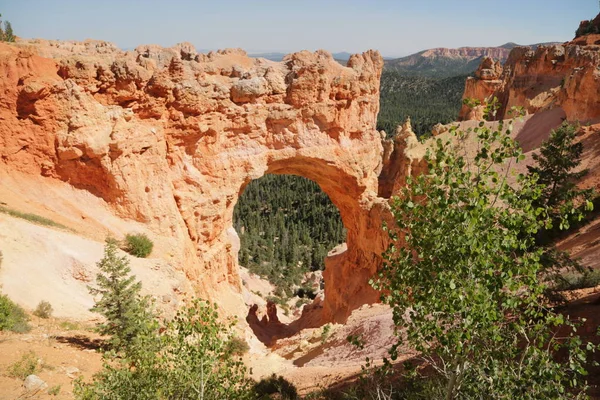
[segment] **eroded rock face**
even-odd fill
[[[527,47],[517,47],[512,50],[503,68],[491,65],[489,59],[484,59],[475,77],[467,80],[463,98],[476,99],[485,104],[494,97],[498,98],[500,106],[495,119],[509,118],[512,106],[523,107],[530,114],[558,107],[563,108],[568,120],[588,121],[600,118],[600,99],[598,95],[600,88],[600,35],[593,34],[581,37],[562,45],[540,46],[534,51]],[[462,107],[459,118],[464,120],[479,119],[482,113],[482,107]]]
[[[389,216],[387,200],[378,196],[379,176],[383,165],[381,136],[375,129],[379,100],[379,80],[383,63],[380,53],[372,51],[352,56],[344,68],[325,51],[295,53],[287,56],[281,63],[249,58],[243,50],[225,50],[202,55],[186,43],[167,49],[156,46],[141,46],[131,52],[123,52],[110,43],[95,41],[79,43],[36,40],[10,45],[0,44],[0,119],[0,167],[60,179],[103,198],[119,213],[149,225],[156,233],[176,238],[180,246],[172,252],[199,294],[217,299],[224,293],[239,293],[237,249],[231,234],[233,208],[247,183],[268,173],[300,175],[316,181],[338,207],[347,230],[347,250],[327,260],[325,276],[326,293],[322,320],[344,320],[352,308],[378,298],[366,282],[381,264],[381,253],[388,242],[380,223]],[[240,313],[241,300],[232,304],[232,312]]]

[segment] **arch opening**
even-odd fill
[[[240,248],[238,254],[238,264],[271,283],[272,288],[262,286],[252,287],[252,282],[242,282],[250,292],[257,291],[265,298],[277,303],[286,320],[292,320],[298,317],[304,304],[312,302],[317,295],[323,296],[323,286],[322,272],[325,268],[325,258],[331,250],[345,243],[346,239],[346,229],[340,216],[340,211],[318,184],[312,180],[301,176],[288,174],[267,174],[262,177],[251,181],[243,190],[234,209],[233,225],[240,239]]]

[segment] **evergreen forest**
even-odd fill
[[[410,117],[414,132],[419,136],[429,133],[434,125],[438,123],[448,123],[456,120],[461,106],[461,101],[467,75],[461,75],[448,78],[435,78],[419,76],[406,76],[392,70],[384,70],[381,78],[380,101],[380,110],[377,123],[377,129],[385,131],[389,138],[395,131],[396,127]]]
[[[267,279],[279,288],[281,294],[292,295],[293,287],[301,284],[302,277],[306,272],[324,269],[324,258],[331,249],[345,241],[346,234],[337,208],[315,182],[302,177],[290,175],[267,175],[249,183],[234,210],[234,226],[241,240],[241,248],[239,254],[239,263],[253,272]]]

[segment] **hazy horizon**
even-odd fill
[[[594,18],[599,12],[597,0],[560,1],[556,0],[507,0],[500,2],[481,0],[465,0],[454,2],[439,0],[422,1],[382,0],[377,1],[339,0],[322,1],[306,0],[302,2],[223,0],[218,2],[208,1],[176,0],[168,2],[134,0],[126,1],[106,0],[101,2],[66,0],[22,0],[0,5],[0,12],[4,20],[9,20],[16,34],[20,37],[68,40],[98,39],[113,42],[121,48],[130,49],[142,44],[157,44],[167,47],[180,42],[191,42],[199,51],[239,47],[250,53],[287,53],[303,50],[325,49],[333,53],[344,52],[355,53],[377,48],[385,57],[400,57],[435,47],[493,47],[507,43],[530,44],[546,42],[563,42],[572,39],[580,20]]]

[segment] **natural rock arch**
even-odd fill
[[[385,213],[387,208],[384,202],[354,174],[348,172],[348,167],[352,162],[338,156],[334,159],[326,155],[337,153],[320,148],[313,156],[281,154],[281,158],[272,155],[261,168],[252,171],[240,186],[239,195],[243,193],[244,188],[251,180],[259,178],[267,174],[284,174],[301,176],[316,182],[339,210],[342,221],[347,230],[345,250],[325,259],[326,268],[324,272],[325,288],[325,300],[323,306],[323,321],[344,321],[349,312],[360,305],[377,301],[378,294],[368,285],[368,281],[381,263],[380,256],[387,242],[381,228],[381,212]],[[230,222],[237,198],[228,211],[226,220]]]
[[[3,168],[62,180],[102,198],[122,215],[144,223],[157,234],[157,252],[167,255],[184,271],[199,295],[212,297],[232,314],[242,311],[236,250],[231,238],[233,208],[245,184],[268,173],[293,173],[316,181],[338,207],[347,230],[348,250],[326,260],[326,293],[321,321],[344,321],[351,310],[378,297],[367,282],[381,264],[381,255],[387,240],[382,230],[382,220],[389,217],[386,199],[378,197],[380,175],[402,178],[409,165],[402,157],[391,157],[391,144],[387,142],[385,154],[381,135],[375,129],[379,103],[379,82],[383,61],[378,52],[371,51],[351,57],[344,67],[325,51],[292,53],[280,63],[250,58],[240,49],[199,55],[189,43],[169,49],[146,45],[125,53],[108,42],[49,42],[40,40],[9,46],[0,44],[0,70],[4,95],[1,111],[5,122],[0,128],[0,158]],[[401,159],[401,167],[389,165],[394,159]]]

